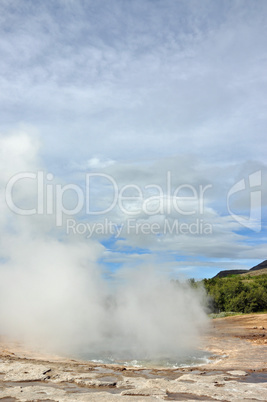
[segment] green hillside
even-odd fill
[[[263,311],[267,310],[267,274],[263,273],[261,276],[258,272],[258,275],[253,275],[247,274],[227,276],[222,278],[216,277],[209,279],[204,279],[202,282],[206,290],[209,297],[208,300],[209,308],[211,312],[231,311],[236,312],[247,313]]]

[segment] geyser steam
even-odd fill
[[[88,261],[88,256],[96,253],[86,244],[64,244],[56,240],[23,238],[19,237],[5,242],[6,252],[9,256],[8,261],[1,266],[0,293],[1,297],[0,310],[1,332],[35,344],[62,352],[80,353],[84,350],[98,354],[106,351],[119,358],[127,356],[134,358],[176,355],[195,346],[199,330],[205,321],[205,316],[199,301],[199,295],[188,287],[175,285],[166,278],[150,268],[142,267],[137,271],[124,272],[123,278],[116,286],[102,279],[98,267],[95,263]]]
[[[175,284],[157,270],[144,266],[134,270],[120,270],[113,281],[103,279],[101,270],[96,261],[101,255],[104,249],[101,245],[92,241],[78,241],[72,238],[59,241],[51,235],[47,235],[49,223],[27,217],[18,217],[8,211],[3,201],[1,206],[0,303],[0,335],[7,335],[36,346],[62,353],[78,354],[82,355],[83,351],[96,354],[109,353],[120,358],[149,358],[178,355],[197,345],[199,332],[206,323],[206,317],[201,302],[202,295],[193,290],[188,286]],[[0,178],[2,200],[6,180],[14,173],[9,162],[15,160],[20,161],[15,171],[30,169],[36,161],[36,150],[28,136],[22,134],[12,139],[1,138],[1,148],[8,152],[9,158],[1,159],[4,164]],[[23,198],[30,196],[25,188],[17,196]],[[18,147],[18,141],[24,146]]]

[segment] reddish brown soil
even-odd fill
[[[266,354],[267,350],[267,314],[249,314],[216,319],[212,320],[211,324],[211,328],[205,339],[207,348],[214,353],[220,356],[225,356],[222,360],[213,362],[212,366],[225,368],[254,369],[267,369],[267,358]]]

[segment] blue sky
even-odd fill
[[[54,215],[24,217],[22,225],[33,237],[38,233],[66,241],[98,244],[101,249],[100,265],[112,271],[119,266],[158,265],[172,276],[181,275],[199,277],[212,276],[221,269],[252,267],[266,258],[266,137],[267,3],[263,1],[138,1],[74,1],[68,0],[34,1],[2,0],[0,4],[0,130],[2,174],[1,183],[3,189],[11,176],[19,172],[40,170],[53,174],[52,186],[77,185],[85,195],[87,174],[101,174],[102,178],[93,178],[90,190],[90,205],[103,210],[112,203],[115,188],[103,178],[112,178],[120,190],[130,185],[124,195],[137,197],[125,200],[122,209],[118,198],[113,208],[105,214],[93,215],[87,213],[85,206],[72,216],[64,216],[62,227],[56,227]],[[36,201],[36,187],[28,183],[17,189],[18,202],[30,208]],[[179,186],[184,186],[178,196],[192,198],[179,200],[180,209],[166,209],[167,202],[177,202],[174,193]],[[71,190],[64,195],[64,202],[69,210],[74,208],[77,194]],[[15,214],[10,213],[1,224],[1,232],[9,230]],[[174,224],[186,224],[187,233],[164,231]],[[85,225],[83,234],[76,231],[78,223],[88,224],[93,232],[89,238]],[[205,193],[203,211],[200,210],[200,187],[210,186]],[[230,189],[243,180],[245,188],[229,196]],[[260,172],[260,182],[254,182],[249,188],[249,178],[256,172]],[[68,218],[75,220],[75,230],[67,232]],[[211,233],[201,233],[200,223],[210,225]],[[168,171],[171,177],[171,195],[167,194]],[[251,199],[256,190],[261,194],[256,203]],[[143,207],[146,202],[154,213],[146,213]],[[116,238],[112,231],[122,227],[122,231]],[[185,215],[181,210],[195,212]],[[161,202],[162,209],[156,213]],[[194,190],[198,196],[193,199]]]

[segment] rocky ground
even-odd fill
[[[211,330],[204,340],[207,349],[216,355],[210,364],[192,368],[174,369],[147,369],[95,364],[72,360],[64,360],[56,357],[40,356],[24,349],[18,345],[2,341],[0,347],[0,401],[120,401],[126,401],[146,402],[163,400],[192,401],[267,401],[267,370],[266,357],[267,335],[267,314],[228,317],[211,321]]]

